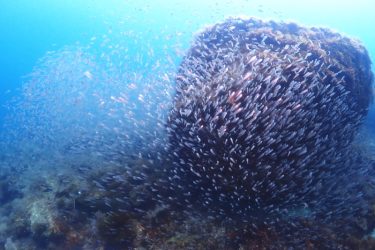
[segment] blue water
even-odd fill
[[[31,226],[30,233],[25,235],[11,228],[10,224],[20,206],[16,200],[26,193],[24,186],[29,187],[38,182],[37,176],[29,176],[33,171],[47,179],[51,172],[63,169],[82,169],[86,163],[94,168],[120,166],[127,165],[128,154],[142,154],[166,144],[163,126],[172,103],[174,91],[174,74],[197,33],[208,25],[220,22],[231,16],[249,16],[280,21],[295,21],[303,25],[326,27],[360,40],[368,51],[371,59],[375,61],[375,35],[373,31],[375,2],[371,0],[333,1],[322,0],[308,1],[247,0],[221,1],[183,0],[179,1],[147,0],[72,0],[60,1],[38,0],[31,1],[17,0],[0,2],[0,134],[1,142],[0,177],[5,171],[15,172],[30,179],[16,185],[14,189],[2,187],[2,179],[0,178],[0,201],[4,201],[4,208],[0,202],[0,249],[12,249],[12,243],[23,247],[31,233],[38,243],[36,248],[54,248],[45,242],[48,237],[35,236],[37,230]],[[366,118],[363,135],[370,145],[368,153],[374,157],[375,141],[375,111],[373,107]],[[52,180],[46,189],[60,189]],[[88,230],[83,226],[90,223],[80,221],[81,234]],[[2,199],[1,193],[9,189],[10,197]],[[70,228],[63,231],[73,243]],[[39,203],[33,203],[28,199],[31,210]],[[69,197],[78,197],[76,188]],[[84,205],[74,200],[74,208]],[[72,174],[68,170],[57,177]],[[122,249],[110,245],[105,249]],[[99,248],[101,242],[91,243]],[[16,231],[22,236],[11,234]]]
[[[286,20],[295,20],[306,25],[323,25],[358,38],[364,43],[373,58],[375,54],[375,34],[371,31],[375,18],[372,12],[374,4],[371,0],[349,1],[326,1],[322,0],[297,2],[292,0],[288,1],[180,1],[119,1],[113,0],[104,2],[100,1],[49,1],[45,0],[29,1],[17,0],[19,1],[2,1],[0,12],[0,32],[2,36],[0,43],[1,51],[0,64],[2,68],[0,72],[0,104],[4,104],[22,83],[22,77],[30,72],[38,59],[47,51],[57,49],[78,42],[87,43],[91,37],[102,35],[112,28],[114,32],[126,30],[133,30],[137,32],[152,32],[156,33],[162,30],[170,33],[177,32],[184,32],[186,45],[190,42],[194,33],[205,25],[217,22],[228,16],[245,15]],[[0,114],[4,115],[5,111],[2,107]]]

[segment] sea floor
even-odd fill
[[[40,151],[31,145],[25,145],[21,148],[3,151],[0,158],[0,249],[161,249],[297,249],[301,248],[310,249],[375,249],[375,241],[373,237],[375,225],[375,194],[367,195],[370,209],[367,214],[358,216],[351,235],[344,235],[332,229],[337,227],[319,223],[305,216],[293,216],[273,227],[259,226],[257,231],[248,232],[246,224],[224,219],[220,220],[194,211],[179,211],[168,205],[156,205],[150,201],[153,195],[148,192],[144,182],[128,184],[126,181],[129,175],[124,168],[103,163],[90,156],[77,155],[68,158],[62,153]],[[375,132],[363,129],[356,140],[356,146],[375,162]],[[128,161],[126,165],[135,169],[143,167],[149,163],[137,158]],[[365,186],[366,191],[374,193],[375,187]],[[283,230],[278,229],[290,227],[290,223],[298,226]],[[139,209],[129,209],[129,204]]]

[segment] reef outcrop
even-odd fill
[[[365,48],[357,41],[325,28],[308,28],[294,24],[253,19],[232,18],[207,28],[199,33],[181,64],[176,78],[177,86],[173,108],[170,112],[168,123],[169,149],[173,166],[168,169],[172,184],[168,190],[181,196],[175,199],[179,204],[199,207],[223,215],[233,214],[247,217],[262,218],[295,207],[311,207],[335,180],[334,175],[345,170],[341,160],[351,143],[372,101],[371,86],[373,79],[370,59]]]

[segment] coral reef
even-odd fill
[[[0,167],[0,249],[99,249],[363,249],[375,249],[375,181],[374,136],[370,130],[359,129],[372,98],[369,90],[373,78],[367,53],[360,43],[326,29],[306,28],[293,24],[234,18],[207,28],[199,34],[181,64],[176,78],[177,86],[173,107],[165,124],[170,98],[170,75],[158,72],[167,81],[155,83],[159,76],[154,70],[151,83],[143,89],[132,82],[141,81],[142,73],[125,72],[123,78],[116,76],[116,67],[104,72],[84,50],[64,50],[48,54],[26,88],[26,101],[21,102],[14,121],[21,124],[21,129],[10,136],[11,145],[0,146]],[[76,89],[67,87],[73,82],[82,82]],[[92,104],[101,111],[93,115]],[[73,114],[69,112],[73,105],[79,105]],[[161,61],[150,67],[157,70]],[[115,93],[109,91],[115,82]],[[155,85],[163,93],[155,92]],[[123,89],[123,81],[129,84]]]
[[[133,172],[126,173],[123,167],[105,166],[98,168],[88,165],[86,159],[81,159],[82,163],[76,158],[71,166],[55,165],[51,162],[50,171],[25,171],[18,180],[14,177],[14,186],[22,195],[0,207],[0,244],[6,249],[177,249],[283,249],[291,246],[299,248],[334,248],[369,249],[374,246],[374,239],[370,236],[375,224],[375,185],[370,181],[361,179],[360,175],[347,177],[359,184],[356,194],[363,193],[363,201],[358,196],[352,201],[370,208],[354,215],[346,216],[333,215],[331,220],[322,220],[309,214],[297,211],[279,219],[277,223],[269,224],[259,221],[246,222],[229,218],[219,219],[201,212],[190,209],[178,209],[166,200],[162,206],[159,202],[160,197],[153,195],[152,188],[155,182],[167,184],[161,173],[152,170],[140,181],[141,175],[139,171],[147,166],[161,169],[166,162],[152,163],[145,159],[135,159],[128,163]],[[369,161],[353,159],[351,161],[358,163],[357,168],[364,169]],[[352,203],[351,207],[355,209],[356,205]],[[323,201],[328,202],[331,197]]]

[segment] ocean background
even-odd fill
[[[1,117],[6,113],[4,106],[22,85],[23,77],[31,72],[38,59],[49,51],[55,50],[67,45],[82,44],[89,44],[92,37],[100,37],[110,32],[134,32],[146,37],[158,34],[169,34],[182,33],[183,48],[187,48],[193,38],[194,33],[206,25],[212,24],[231,16],[244,15],[279,20],[293,20],[302,24],[328,27],[361,40],[368,50],[372,58],[375,52],[375,34],[370,31],[375,18],[372,14],[373,2],[368,0],[352,1],[322,1],[324,0],[298,2],[292,1],[168,1],[58,1],[53,2],[38,0],[32,2],[19,0],[10,2],[5,0],[1,4],[1,53],[0,98],[2,106]],[[175,44],[164,44],[170,48]]]
[[[69,202],[74,200],[74,209],[79,206],[91,216],[90,209],[76,201],[83,191],[90,188],[86,180],[95,181],[92,175],[103,174],[95,171],[106,169],[111,173],[116,173],[116,167],[128,166],[123,169],[130,172],[135,156],[155,152],[167,142],[163,126],[171,107],[174,91],[174,75],[182,59],[198,32],[207,26],[220,22],[231,16],[249,16],[280,21],[292,21],[308,26],[326,27],[360,40],[367,49],[373,61],[375,57],[374,2],[370,0],[345,1],[295,1],[291,0],[281,1],[253,0],[213,1],[183,0],[179,1],[115,0],[73,0],[59,1],[37,0],[31,1],[21,0],[7,1],[1,0],[0,5],[0,215],[0,249],[62,249],[61,242],[69,242],[68,249],[99,249],[103,245],[108,249],[127,249],[127,241],[112,245],[105,245],[105,241],[115,241],[112,236],[95,241],[85,226],[92,222],[75,222],[69,225],[50,227],[57,210],[68,210],[61,205],[52,212],[43,208],[58,201],[52,195],[68,192]],[[359,141],[365,145],[365,152],[375,159],[375,110],[373,104],[359,135]],[[22,225],[17,225],[17,219],[31,217]],[[52,230],[60,230],[58,237],[50,236]],[[44,219],[42,215],[51,212],[52,216]],[[72,230],[78,224],[81,232]],[[105,189],[102,183],[97,185]],[[157,153],[155,159],[161,158]]]

